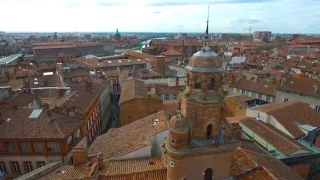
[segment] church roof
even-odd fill
[[[201,72],[221,72],[224,70],[223,66],[222,61],[218,55],[214,52],[212,50],[208,51],[204,50],[200,50],[193,55],[189,61],[188,65],[186,68],[187,70]]]

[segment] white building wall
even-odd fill
[[[162,143],[167,141],[168,135],[168,130],[167,130],[165,131],[164,131],[155,135],[150,137],[150,140],[152,144],[152,154],[153,158],[155,156],[159,156],[161,155],[161,151],[160,146]]]
[[[246,57],[244,56],[235,56],[237,57],[232,57],[232,60],[228,63],[231,64],[239,64],[247,62],[246,61]]]
[[[33,169],[37,169],[37,161],[44,161],[46,165],[47,164],[53,161],[63,161],[63,157],[61,156],[26,156],[11,156],[7,155],[9,156],[2,156],[0,161],[2,161],[4,162],[6,167],[7,173],[9,176],[12,175],[12,171],[11,167],[10,162],[15,161],[19,162],[19,166],[21,174],[26,174],[23,162],[28,161],[30,161],[32,164]]]

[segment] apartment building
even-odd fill
[[[83,120],[75,117],[68,116],[58,113],[54,113],[46,108],[42,109],[12,108],[8,106],[0,108],[0,170],[6,174],[6,177],[16,177],[34,170],[53,161],[61,161],[65,163],[72,162],[72,154],[70,153],[73,147],[78,146],[86,147],[86,143],[87,139],[85,135],[85,130],[83,126]]]

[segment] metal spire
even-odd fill
[[[208,30],[209,26],[208,28],[209,20],[209,16],[210,4],[210,0],[209,1],[208,7],[207,18],[207,22],[206,35],[208,35],[209,29]]]

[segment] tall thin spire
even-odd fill
[[[209,38],[209,16],[210,4],[210,0],[209,1],[208,7],[207,18],[207,22],[206,33],[203,39],[203,46],[202,50],[205,51],[210,51],[209,42],[210,41]]]
[[[208,26],[209,22],[209,18],[210,6],[210,0],[209,1],[208,7],[207,18],[207,24],[206,31],[206,35],[208,35],[209,31],[209,27]]]

